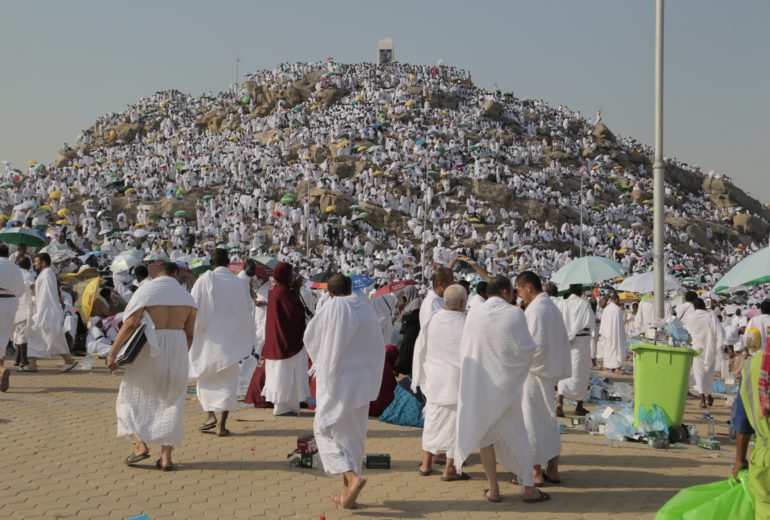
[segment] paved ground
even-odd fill
[[[366,452],[392,455],[391,470],[364,470],[369,482],[359,500],[363,508],[355,511],[339,511],[329,498],[340,484],[316,469],[290,468],[286,456],[296,445],[296,435],[312,430],[312,412],[304,412],[300,418],[274,418],[269,410],[241,410],[228,427],[236,435],[222,439],[196,430],[204,419],[193,393],[189,393],[185,414],[185,440],[173,454],[179,470],[168,474],[153,468],[160,447],[151,446],[152,457],[134,468],[120,463],[133,449],[130,440],[116,438],[114,402],[121,377],[111,375],[98,361],[95,369],[59,375],[54,361],[42,362],[40,374],[12,373],[10,391],[0,395],[0,428],[2,471],[0,482],[0,517],[11,519],[122,519],[146,513],[151,520],[171,519],[292,518],[315,519],[353,518],[372,519],[405,518],[468,518],[597,519],[652,518],[657,509],[681,488],[728,478],[734,451],[729,444],[719,454],[692,446],[664,451],[627,443],[614,447],[602,437],[566,429],[563,435],[562,486],[547,486],[553,498],[545,504],[525,505],[517,496],[519,486],[503,485],[504,502],[492,505],[482,499],[483,473],[476,453],[467,467],[473,481],[442,483],[437,475],[423,478],[417,474],[421,430],[397,427],[370,420]],[[705,433],[706,427],[694,400],[688,400],[685,422]],[[721,399],[711,412],[717,420],[717,433],[726,434],[728,410]],[[509,477],[499,468],[501,480]]]

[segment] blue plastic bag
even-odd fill
[[[668,436],[668,428],[666,423],[665,416],[659,405],[653,403],[650,408],[640,403],[638,412],[639,424],[646,432],[665,432]]]

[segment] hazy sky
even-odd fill
[[[397,61],[432,65],[438,60],[470,70],[477,85],[491,89],[494,83],[520,97],[539,97],[554,105],[565,104],[591,118],[603,107],[603,119],[616,134],[633,136],[643,142],[653,143],[654,1],[587,0],[477,1],[242,1],[20,1],[0,0],[0,157],[21,164],[30,159],[52,161],[63,142],[74,142],[80,130],[89,127],[99,115],[120,110],[155,91],[173,88],[194,94],[225,89],[235,80],[235,55],[241,56],[241,74],[287,61],[310,61],[332,56],[340,62],[375,61],[377,39],[387,34],[394,39]],[[769,1],[670,0],[666,5],[665,155],[731,176],[738,185],[770,204],[770,66]]]

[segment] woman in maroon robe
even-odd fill
[[[307,370],[308,360],[303,344],[303,337],[305,329],[305,309],[298,295],[297,287],[293,287],[292,265],[282,262],[272,270],[276,285],[269,291],[265,330],[265,343],[262,353],[265,365],[256,369],[245,401],[259,407],[269,406],[268,402],[273,403],[274,415],[299,414],[300,402],[306,400],[309,395]]]

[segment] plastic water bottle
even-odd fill
[[[708,422],[708,439],[713,440],[715,436],[715,422],[713,417],[709,417]]]
[[[697,430],[696,428],[693,424],[689,429],[689,442],[694,445],[697,439]]]

